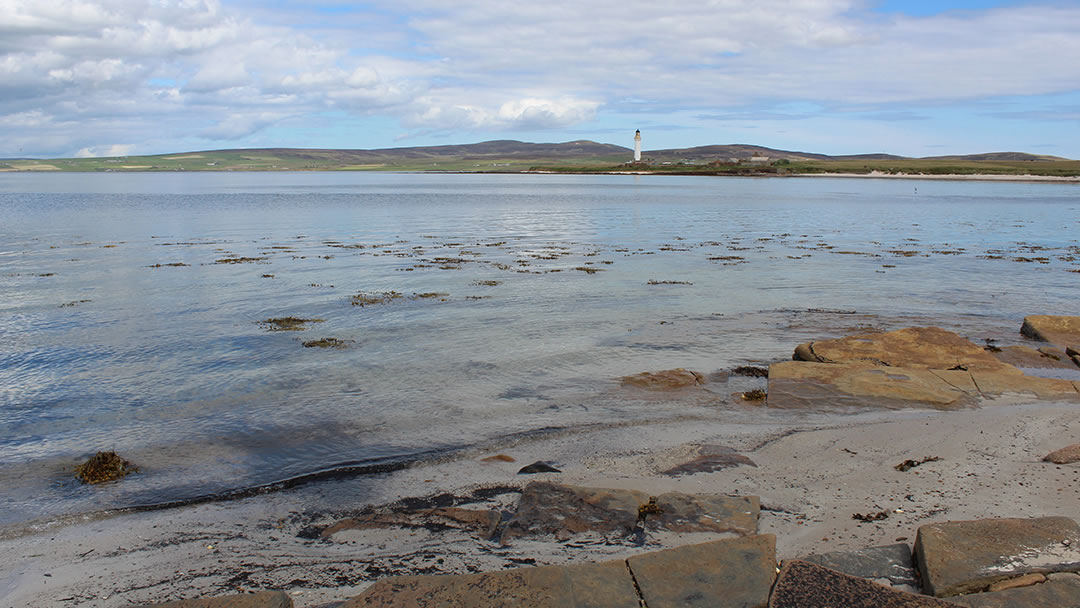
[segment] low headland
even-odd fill
[[[1068,607],[1080,596],[1080,443],[1080,317],[1031,315],[1009,342],[977,344],[943,328],[923,327],[846,335],[793,345],[793,360],[712,372],[676,369],[638,373],[615,381],[612,390],[677,402],[741,388],[746,407],[759,410],[759,422],[731,423],[721,413],[653,424],[592,427],[530,438],[372,477],[319,483],[239,500],[144,512],[101,513],[0,535],[0,550],[17,564],[1,589],[12,606],[125,606],[172,601],[168,606],[320,607],[399,606],[725,606]],[[770,423],[770,410],[804,411],[803,416]]]
[[[837,156],[737,144],[647,151],[640,162],[627,162],[633,153],[627,148],[584,140],[560,143],[534,143],[500,140],[473,144],[379,149],[302,149],[280,148],[222,150],[101,158],[0,159],[0,172],[149,172],[234,171],[386,171],[397,172],[637,174],[784,177],[807,175],[971,179],[999,179],[1080,181],[1080,161],[1051,156],[1012,152],[912,158],[880,153]]]

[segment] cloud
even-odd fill
[[[129,156],[135,147],[133,144],[114,144],[107,146],[100,146],[81,148],[74,156],[80,158],[107,157]]]
[[[794,121],[826,115],[882,121],[920,119],[920,107],[957,106],[991,98],[1062,94],[1077,89],[1080,73],[1080,7],[1047,4],[916,17],[875,12],[872,0],[714,0],[683,4],[637,0],[555,1],[537,4],[482,0],[377,0],[357,5],[333,0],[317,11],[302,2],[285,0],[270,5],[249,0],[0,0],[0,157],[21,145],[43,156],[99,149],[106,141],[134,141],[138,151],[163,151],[184,145],[241,144],[257,133],[271,133],[288,119],[339,113],[397,123],[385,133],[482,135],[579,129],[609,115],[647,115],[669,124],[677,113],[690,121]],[[790,110],[792,101],[814,105],[811,110]]]

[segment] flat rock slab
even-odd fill
[[[983,395],[998,395],[1008,393],[1030,394],[1042,399],[1071,399],[1080,398],[1077,388],[1073,382],[1067,380],[1023,375],[1022,373],[1008,373],[979,370],[971,370],[971,376]]]
[[[293,602],[287,594],[281,591],[265,591],[252,594],[241,594],[225,596],[174,601],[160,604],[145,605],[141,608],[293,608]]]
[[[1080,576],[1073,579],[1051,580],[1030,586],[989,593],[980,593],[949,598],[949,602],[970,608],[1080,608]]]
[[[852,576],[802,560],[789,560],[784,562],[767,608],[947,608],[955,606],[945,601],[925,596],[898,591],[859,577]]]
[[[455,507],[444,507],[428,509],[369,514],[342,520],[328,527],[321,532],[321,538],[327,538],[343,530],[394,527],[422,527],[435,530],[448,529],[462,529],[476,533],[490,539],[501,519],[500,511],[493,510],[478,510]]]
[[[919,583],[912,559],[912,550],[907,544],[901,543],[885,546],[868,548],[859,550],[831,552],[803,557],[801,561],[812,563],[841,573],[866,579],[887,579],[894,585],[903,584],[918,588]]]
[[[959,365],[969,369],[998,369],[1005,365],[983,348],[956,334],[936,327],[914,327],[883,333],[860,334],[837,339],[805,343],[795,349],[794,360],[831,363],[854,362],[867,362],[881,366],[913,368],[951,369]]]
[[[1060,369],[1076,369],[1076,365],[1065,351],[1049,346],[1044,346],[1037,349],[1024,346],[1017,345],[1002,347],[999,352],[991,353],[1000,361],[1016,367]]]
[[[674,390],[702,385],[706,382],[704,376],[700,373],[682,368],[655,372],[644,372],[634,375],[622,377],[621,382],[624,386],[630,386],[650,390]]]
[[[1022,334],[1033,339],[1052,343],[1066,347],[1080,345],[1080,316],[1032,315],[1025,317],[1021,329]]]
[[[775,576],[775,537],[771,535],[759,535],[742,538],[721,540],[635,556],[626,560],[648,608],[765,608]]]
[[[1080,442],[1060,449],[1053,452],[1044,457],[1043,461],[1051,462],[1057,464],[1068,464],[1080,462]]]
[[[946,597],[981,591],[998,581],[1029,573],[1080,572],[1080,527],[1074,520],[1064,517],[1047,517],[1034,519],[994,519],[947,522],[925,525],[919,528],[915,544],[915,560],[919,567],[925,592],[939,597]]]
[[[443,576],[396,576],[377,581],[362,594],[346,601],[340,608],[378,607],[387,608],[415,607],[420,608],[491,608],[511,606],[518,608],[639,608],[639,599],[625,562],[618,560],[602,563],[560,567],[553,566],[515,569],[489,573]]]
[[[676,476],[687,474],[712,472],[738,466],[744,465],[756,467],[757,465],[749,458],[739,453],[731,447],[710,445],[700,447],[700,456],[690,461],[663,471],[664,475]]]
[[[569,486],[545,482],[529,483],[523,491],[516,514],[508,523],[502,537],[504,543],[515,537],[552,534],[565,537],[586,531],[607,532],[629,535],[637,523],[639,507],[648,503],[650,495],[639,491]],[[729,532],[741,535],[756,534],[760,506],[758,497],[736,497],[717,495],[695,495],[668,493],[655,497],[663,513],[647,517],[647,528],[680,532]]]
[[[934,370],[923,368],[882,367],[868,362],[838,363],[818,363],[794,361],[770,365],[768,392],[768,406],[788,409],[829,406],[845,407],[850,406],[887,408],[928,407],[939,409],[958,409],[974,402],[979,392],[969,373],[961,370]]]

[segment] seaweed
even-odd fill
[[[575,267],[574,270],[582,271],[588,274],[594,274],[603,271],[603,269],[587,267],[588,266],[583,266],[579,267]]]
[[[474,282],[470,285],[479,286],[497,286],[501,284],[501,281],[495,280],[479,280]]]
[[[743,400],[752,401],[761,401],[766,399],[767,395],[766,391],[762,389],[753,389],[753,390],[742,393],[741,396]]]
[[[346,348],[351,341],[334,338],[330,337],[331,338],[323,338],[316,340],[302,342],[302,345],[306,348],[334,348],[339,349]]]
[[[325,320],[317,318],[307,319],[289,316],[290,317],[271,318],[256,322],[272,331],[301,331],[306,329],[305,324],[310,323],[321,323]]]
[[[150,268],[173,267],[185,267],[191,265],[181,262],[175,262],[171,263],[167,263],[163,264],[159,263],[147,266]]]
[[[769,374],[768,368],[753,366],[739,366],[734,368],[731,373],[738,376],[757,377],[767,378]]]
[[[685,281],[671,280],[649,280],[646,285],[693,285],[692,282]]]
[[[128,461],[119,456],[115,451],[110,450],[97,453],[85,462],[77,466],[75,470],[75,477],[85,484],[96,484],[119,479],[133,472],[138,472],[138,468]]]
[[[351,297],[351,302],[353,306],[358,306],[362,307],[370,305],[385,304],[403,297],[401,293],[394,291],[385,292],[367,293],[361,292]]]
[[[257,263],[262,262],[268,259],[267,257],[229,257],[225,258],[222,258],[215,260],[214,264],[229,264],[252,263]]]

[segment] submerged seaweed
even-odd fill
[[[128,461],[122,458],[114,451],[99,452],[75,468],[75,477],[85,484],[96,484],[119,479],[133,472],[137,472],[138,468]]]

